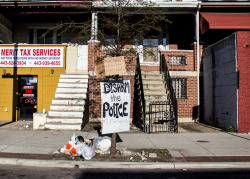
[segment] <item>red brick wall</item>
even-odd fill
[[[197,67],[196,56],[196,44],[194,44],[193,47],[194,50],[188,51],[165,51],[160,54],[165,54],[166,61],[170,72],[171,71],[196,71]],[[171,76],[171,78],[187,78],[187,99],[177,99],[178,103],[178,117],[181,118],[194,118],[192,117],[197,115],[192,113],[194,113],[194,107],[197,106],[197,77],[195,76],[181,76],[177,75],[179,76]],[[169,65],[169,55],[182,56],[186,56],[186,64],[185,66],[175,65]],[[201,45],[200,48],[200,60],[201,62],[202,47]]]
[[[131,54],[125,58],[126,67],[127,71],[132,71],[131,73],[129,72],[129,75],[121,76],[126,80],[130,80],[131,91],[131,95],[130,114],[130,118],[134,117],[133,116],[133,109],[134,89],[134,81],[135,61],[135,55]],[[95,118],[101,118],[101,93],[100,82],[104,79],[95,77],[94,80],[94,88],[93,97],[93,112],[92,117]],[[89,71],[93,71],[93,55],[92,57],[93,51],[93,47],[92,43],[89,43],[88,52],[88,69]],[[92,76],[90,76],[89,81],[89,117],[91,117],[92,105],[92,85],[93,83]],[[106,54],[106,52],[102,50],[99,50],[96,45],[95,50],[95,60],[99,59],[97,58],[100,57],[104,57]],[[93,73],[89,74],[92,75],[92,74]]]
[[[175,78],[187,78],[187,99],[178,99],[178,113],[180,118],[193,118],[193,109],[195,105],[196,107],[197,101],[197,77],[191,77],[179,76]],[[168,65],[168,55],[180,55],[187,56],[187,61],[186,59],[187,66],[169,66],[170,71],[196,71],[196,56],[193,56],[197,53],[195,48],[194,51],[167,51],[161,53],[165,54],[167,63]],[[95,76],[94,83],[94,97],[93,101],[94,107],[93,114],[93,118],[101,118],[101,103],[100,88],[100,84],[101,78],[97,79]],[[130,107],[131,113],[131,119],[133,116],[133,109],[134,87],[134,74],[131,76],[124,76],[124,79],[130,79],[131,87],[131,109]],[[135,57],[136,56],[132,55],[125,59],[126,67],[128,71],[135,71]],[[90,42],[89,47],[89,71],[93,71],[93,61],[92,56],[93,52],[92,48],[92,44]],[[89,112],[91,116],[91,111],[92,89],[92,77],[90,77],[89,82]],[[159,71],[159,66],[145,66],[141,65],[141,71]],[[106,52],[99,50],[95,51],[95,60],[98,57],[102,57],[106,55]]]
[[[169,71],[194,71],[194,53],[193,51],[189,52],[175,51],[170,51],[169,52],[165,52],[161,53],[164,54],[166,59],[167,64],[169,69]],[[169,56],[186,56],[186,63],[185,67],[184,65],[169,65]]]
[[[238,132],[241,133],[245,133],[250,132],[250,115],[249,111],[250,107],[250,73],[249,75],[250,69],[250,32],[248,31],[241,31],[237,32],[237,57],[238,61],[239,79],[238,101]]]
[[[197,78],[195,77],[185,77],[185,76],[182,78],[187,78],[187,99],[177,99],[178,103],[178,117],[181,118],[192,118],[194,117],[192,116],[197,114],[193,114],[194,107],[197,106]]]

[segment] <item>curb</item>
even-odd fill
[[[157,162],[149,162],[145,163],[141,162],[109,162],[87,161],[77,161],[55,160],[37,160],[27,159],[5,158],[0,158],[0,164],[5,165],[28,166],[39,167],[62,168],[79,168],[81,169],[85,168],[112,169],[167,169],[177,170],[182,169],[210,169],[214,168],[218,169],[229,168],[231,169],[236,168],[250,168],[250,162],[161,162],[163,163]]]

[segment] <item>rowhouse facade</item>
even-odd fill
[[[45,115],[47,115],[46,123],[63,123],[63,120],[69,122],[74,121],[78,124],[82,124],[90,121],[95,122],[100,122],[101,112],[100,103],[101,105],[100,83],[103,79],[97,77],[93,69],[94,61],[99,57],[107,56],[104,49],[97,51],[93,49],[98,42],[95,30],[92,31],[92,37],[88,38],[78,37],[75,31],[61,33],[63,30],[57,29],[49,32],[47,30],[68,18],[77,23],[91,19],[93,30],[98,28],[98,13],[92,13],[87,9],[90,5],[105,9],[96,1],[19,1],[15,2],[9,1],[0,1],[1,14],[0,18],[1,26],[1,43],[0,47],[3,53],[3,57],[7,58],[6,54],[10,54],[13,60],[13,64],[5,59],[1,59],[1,70],[3,73],[1,77],[1,105],[2,107],[0,112],[1,120],[12,121],[26,119],[32,119],[33,113],[46,111]],[[141,44],[128,44],[136,50],[139,57],[141,71],[159,73],[160,69],[160,60],[163,54],[166,60],[171,78],[171,84],[175,97],[178,102],[178,118],[179,122],[192,122],[199,117],[198,109],[200,102],[200,61],[202,53],[202,47],[199,43],[199,1],[155,1],[155,9],[160,8],[164,8],[169,20],[173,22],[165,27],[163,32],[155,35],[159,38],[152,38],[144,39]],[[125,59],[127,74],[121,75],[124,79],[129,79],[131,84],[131,121],[137,119],[132,119],[135,112],[133,105],[134,101],[134,91],[136,64],[136,55],[132,54]],[[168,94],[168,88],[164,94],[157,94],[151,95],[150,99],[156,100],[161,96]],[[145,52],[149,49],[155,54],[155,58],[148,57]],[[17,57],[7,49],[13,50],[18,49]],[[88,85],[80,87],[78,83],[85,83]],[[160,99],[167,102],[167,96]],[[70,83],[76,83],[71,86],[64,86]],[[21,50],[27,52],[21,56]],[[28,66],[27,62],[34,63]],[[86,77],[75,75],[88,75]],[[26,60],[26,65],[21,66]],[[24,61],[20,61],[22,56]]]

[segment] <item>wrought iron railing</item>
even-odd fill
[[[149,110],[147,114],[149,118],[149,123],[146,130],[148,133],[155,132],[178,132],[178,104],[173,86],[171,84],[171,79],[166,60],[164,55],[161,55],[160,62],[160,72],[163,76],[164,78],[165,88],[167,89],[167,93],[168,95],[166,101],[155,101],[150,103],[149,106]]]
[[[165,86],[168,91],[169,98],[168,96],[168,98],[171,102],[176,103],[177,103],[177,101],[174,88],[173,88],[171,81],[170,73],[166,62],[165,56],[166,55],[162,54],[160,60],[160,73],[163,74],[164,78]]]
[[[135,83],[134,90],[135,88],[134,97],[134,117],[133,124],[138,125],[136,126],[144,130],[145,133],[145,118],[146,114],[144,94],[142,79],[140,64],[139,58],[137,55],[136,62],[136,68],[135,79]]]
[[[149,113],[149,118],[148,133],[157,132],[167,132],[171,133],[178,132],[178,127],[177,104],[172,102],[169,100],[167,101],[163,101],[165,102],[159,101],[151,102],[149,105],[149,110],[148,115]]]

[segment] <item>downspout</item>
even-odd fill
[[[92,13],[92,27],[91,31],[92,31],[91,37],[92,45],[92,61],[93,65],[92,72],[92,91],[91,108],[91,119],[93,119],[93,114],[94,106],[93,102],[94,94],[94,81],[95,75],[94,77],[95,73],[94,71],[95,65],[95,43],[98,42],[97,39],[97,13],[95,12],[96,13]]]
[[[200,87],[199,82],[200,84],[199,75],[200,77],[199,68],[200,68],[199,61],[199,55],[200,57],[199,48],[200,50],[199,45],[200,45],[199,42],[199,13],[200,5],[198,1],[196,16],[196,45],[197,57],[196,55],[197,63],[197,117],[199,120],[200,116]]]

